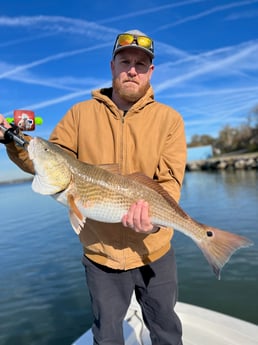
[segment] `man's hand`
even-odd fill
[[[122,220],[122,224],[126,227],[128,227],[139,233],[145,233],[147,234],[156,232],[159,228],[153,225],[150,220],[149,213],[149,206],[147,202],[143,200],[139,200],[139,201],[131,205],[131,206],[127,214],[123,216]]]
[[[3,115],[0,114],[0,125],[1,125],[8,129],[8,128],[12,127],[11,126],[6,120]],[[0,140],[3,140],[4,138],[4,134],[1,130],[0,128]]]

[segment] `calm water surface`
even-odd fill
[[[0,294],[0,345],[6,345],[69,345],[91,325],[91,315],[88,296],[81,259],[82,249],[77,237],[68,223],[67,209],[49,197],[32,193],[30,183],[16,185],[0,186],[0,207],[1,211],[0,232],[0,250],[1,256],[0,277],[1,281]],[[193,217],[199,221],[211,225],[249,237],[256,244],[252,247],[236,252],[223,270],[221,281],[216,279],[200,251],[192,241],[177,231],[173,240],[178,264],[179,288],[179,297],[181,301],[213,309],[258,324],[258,193],[258,175],[256,171],[220,172],[218,173],[192,172],[186,174],[180,205]]]

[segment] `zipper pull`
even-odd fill
[[[124,119],[128,111],[129,110],[124,110],[124,112],[122,118],[122,124],[124,124]]]

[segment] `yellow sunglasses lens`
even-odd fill
[[[138,36],[137,39],[138,45],[145,48],[149,48],[147,49],[151,48],[152,44],[152,40],[148,37],[142,36]]]
[[[134,36],[129,34],[123,34],[119,36],[118,39],[118,43],[120,46],[124,46],[132,44],[132,43],[134,40]]]

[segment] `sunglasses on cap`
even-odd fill
[[[153,59],[154,55],[154,44],[151,38],[146,36],[142,36],[134,35],[129,33],[126,33],[118,35],[113,49],[113,56],[115,55],[117,51],[124,47],[131,46],[138,46],[138,47],[143,49],[148,53],[150,54]]]

